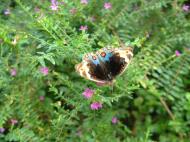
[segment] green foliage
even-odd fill
[[[109,0],[112,5],[110,9],[104,9],[104,3],[109,1],[103,1],[89,0],[87,4],[83,4],[78,0],[68,1],[70,0],[58,1],[58,10],[53,11],[50,7],[51,1],[40,0],[27,1],[25,0],[1,0],[0,5],[0,9],[1,13],[0,18],[0,128],[4,128],[5,132],[0,132],[0,141],[7,142],[37,142],[76,142],[80,141],[97,142],[106,142],[110,141],[117,142],[121,141],[126,142],[149,142],[153,141],[170,142],[189,142],[190,132],[190,61],[190,21],[189,17],[190,11],[184,11],[181,7],[189,2],[182,0]],[[89,52],[93,52],[103,47],[110,45],[114,47],[131,45],[134,50],[134,56],[127,70],[123,75],[118,77],[114,85],[113,91],[111,86],[99,86],[94,83],[79,76],[75,71],[74,66],[81,61],[83,55]],[[86,99],[82,94],[86,88],[90,88],[94,90],[94,94],[92,98]],[[96,101],[101,102],[103,106],[100,110],[90,110],[91,103]],[[41,71],[41,67],[46,67],[50,70],[46,76]],[[85,32],[78,29],[83,25],[89,27]],[[112,117],[118,117],[118,123],[112,124]],[[19,120],[16,124],[11,123],[13,119]],[[174,55],[177,50],[181,53],[179,56]],[[6,10],[10,10],[10,14],[5,13]],[[16,70],[16,74],[10,74]]]

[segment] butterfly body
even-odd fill
[[[83,77],[92,81],[97,82],[95,83],[111,84],[117,75],[119,75],[123,73],[127,67],[133,55],[132,50],[133,49],[129,47],[127,48],[105,48],[101,49],[95,53],[90,53],[85,55],[82,62],[76,65],[76,71]]]

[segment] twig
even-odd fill
[[[175,117],[169,108],[167,104],[161,96],[160,98],[159,98],[161,103],[164,107],[167,112],[173,121],[174,119],[175,121]]]

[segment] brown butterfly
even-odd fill
[[[112,84],[114,80],[117,75],[121,75],[126,69],[130,62],[133,55],[132,48],[130,47],[123,47],[119,48],[104,48],[99,50],[95,53],[89,53],[85,55],[84,54],[83,61],[75,66],[77,72],[83,77],[90,80],[95,82],[99,84]]]

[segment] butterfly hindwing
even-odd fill
[[[133,49],[129,47],[127,48],[116,48],[113,52],[112,51],[113,55],[110,59],[110,64],[112,75],[112,76],[116,77],[117,75],[121,75],[126,69],[133,55],[132,50]]]
[[[117,48],[113,49],[105,48],[99,51],[98,50],[98,54],[99,58],[103,61],[103,63],[107,70],[106,69],[105,77],[107,74],[107,79],[110,80],[111,80],[117,76],[118,75],[123,73],[127,67],[133,55],[132,50],[133,49],[129,47],[127,48]]]
[[[87,54],[83,57],[83,61],[75,66],[77,72],[83,77],[92,81],[99,83],[105,83],[104,76],[102,73],[101,69],[99,63],[100,65],[98,58],[95,54],[91,53],[88,54]]]
[[[79,73],[79,74],[87,79],[94,81],[98,83],[109,83],[113,81],[116,76],[123,73],[127,67],[132,56],[133,56],[132,51],[133,50],[129,47],[127,48],[103,48],[96,52],[96,54],[90,53],[84,56],[83,59],[82,63],[76,65],[76,69]]]

